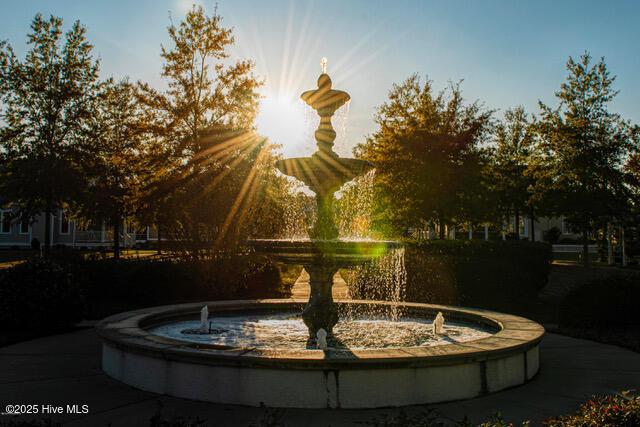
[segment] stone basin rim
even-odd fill
[[[262,349],[206,345],[167,338],[151,334],[147,328],[187,318],[196,319],[204,303],[208,305],[210,314],[259,311],[280,311],[300,309],[306,304],[306,300],[282,299],[209,301],[146,308],[117,314],[101,320],[95,328],[104,342],[119,349],[163,359],[210,365],[241,366],[304,369],[375,368],[435,366],[443,366],[500,358],[525,351],[536,346],[544,336],[544,328],[535,322],[521,317],[487,310],[418,303],[395,303],[383,301],[337,300],[338,305],[401,305],[413,311],[422,311],[426,314],[434,314],[441,310],[447,316],[495,326],[499,331],[491,336],[473,341],[429,347],[412,347],[322,351],[310,350]]]

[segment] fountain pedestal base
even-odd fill
[[[333,277],[338,270],[338,266],[328,265],[305,265],[305,270],[309,273],[310,279],[310,296],[309,301],[302,314],[303,321],[308,328],[310,338],[316,339],[318,330],[322,328],[330,335],[334,327],[338,321],[338,311],[333,299],[332,291]]]

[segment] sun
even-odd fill
[[[304,103],[295,96],[279,95],[272,96],[268,95],[261,99],[259,110],[256,120],[256,125],[258,133],[263,136],[268,137],[271,142],[281,145],[285,155],[299,155],[303,150],[309,127],[307,121]]]

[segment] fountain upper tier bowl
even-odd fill
[[[431,403],[470,398],[522,384],[534,377],[538,370],[538,346],[544,332],[540,325],[521,317],[483,310],[423,304],[370,301],[339,301],[338,308],[344,311],[370,309],[377,312],[401,307],[409,319],[432,319],[441,311],[454,330],[456,325],[465,325],[490,331],[478,339],[464,340],[445,325],[445,334],[440,338],[449,342],[441,345],[403,345],[388,348],[352,346],[326,350],[284,347],[282,342],[260,343],[261,331],[249,321],[244,328],[242,337],[252,339],[244,346],[241,339],[228,340],[222,331],[214,331],[211,343],[197,342],[158,335],[157,328],[186,321],[198,322],[203,304],[207,304],[213,321],[223,317],[247,319],[272,315],[279,322],[284,313],[300,312],[306,300],[262,300],[257,301],[223,301],[148,308],[119,314],[103,320],[97,327],[103,341],[103,369],[109,375],[123,382],[144,390],[186,398],[220,403],[256,406],[312,408],[368,408]],[[300,340],[304,340],[304,327],[299,327]],[[376,334],[377,330],[371,326],[367,333]],[[401,332],[403,321],[402,317],[398,322]]]

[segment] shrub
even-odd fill
[[[640,326],[640,319],[637,314],[638,304],[640,300],[640,277],[635,275],[621,276],[606,277],[579,287],[571,291],[565,298],[561,304],[559,322],[561,327],[598,328],[631,328]]]
[[[553,227],[548,230],[544,232],[544,240],[550,244],[554,244],[558,243],[562,233],[561,232],[557,227]]]
[[[10,268],[0,271],[0,325],[7,330],[47,330],[70,325],[82,320],[85,310],[85,304],[80,288],[73,277],[73,272],[57,262],[52,260],[34,258]]]
[[[500,241],[496,242],[478,241],[433,240],[419,243],[410,243],[405,246],[405,262],[407,277],[406,300],[410,301],[467,306],[515,312],[527,310],[535,300],[538,293],[546,284],[550,267],[551,251],[549,244],[522,241]],[[375,291],[367,287],[367,283],[374,282],[381,273],[374,268],[363,271],[358,277],[348,276],[347,280],[352,298],[382,298]]]
[[[34,237],[31,241],[31,246],[32,250],[39,251],[41,245],[39,239],[35,238]]]
[[[270,261],[246,255],[223,256],[212,260],[187,262],[168,259],[125,259],[117,261],[110,258],[95,256],[86,257],[76,251],[59,251],[52,259],[34,259],[9,269],[0,270],[0,324],[5,330],[18,329],[33,331],[44,328],[52,329],[77,323],[84,318],[99,319],[118,312],[156,305],[207,300],[275,298],[290,296],[292,280],[283,281],[276,265]]]
[[[623,392],[622,394],[618,395],[599,397],[595,397],[580,406],[576,414],[551,418],[544,421],[544,425],[555,427],[609,426],[640,426],[640,397],[634,396],[627,392]]]
[[[207,300],[274,298],[290,296],[291,283],[283,284],[277,266],[268,260],[254,258],[248,255],[235,255],[200,261],[177,261],[169,259],[136,259],[116,261],[112,259],[93,260],[82,263],[79,269],[80,275],[79,280],[89,301],[89,318],[100,318],[118,312],[147,306]]]

